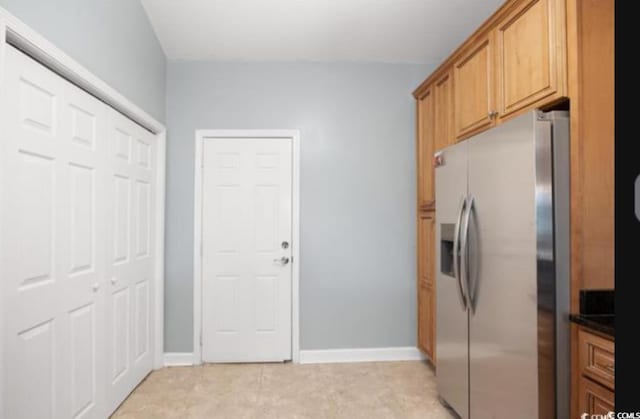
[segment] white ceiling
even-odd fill
[[[170,60],[269,61],[341,61],[431,63],[442,60],[502,4],[504,0],[141,0],[167,56]]]

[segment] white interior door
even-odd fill
[[[1,103],[0,173],[2,221],[0,275],[2,290],[3,399],[4,405],[0,416],[7,418],[98,418],[104,415],[105,374],[104,315],[104,250],[105,232],[103,224],[105,197],[98,189],[105,175],[105,109],[103,104],[64,80],[12,47],[7,47],[6,70]]]
[[[107,275],[109,279],[106,308],[108,343],[109,411],[113,411],[152,369],[153,311],[151,305],[153,293],[153,280],[155,207],[154,209],[155,150],[152,134],[109,107],[108,112],[108,130],[109,148],[108,152],[109,174],[106,190],[109,200],[107,223],[108,234],[107,243]]]
[[[290,138],[205,138],[203,146],[202,193],[202,356],[203,362],[257,362],[281,361],[291,359],[292,280],[291,258],[292,218],[292,146]]]

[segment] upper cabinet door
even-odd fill
[[[503,118],[516,111],[529,107],[542,99],[547,103],[552,100],[554,95],[558,97],[566,96],[566,30],[564,2],[557,0],[525,0],[520,4],[499,23],[496,28],[497,58],[497,70],[498,84],[497,88],[499,117]]]
[[[434,83],[435,116],[434,151],[438,151],[454,143],[454,125],[453,78],[452,71],[448,70]]]
[[[421,95],[418,99],[418,110],[417,115],[418,121],[417,134],[418,132],[417,151],[418,191],[418,204],[419,208],[424,210],[433,208],[435,203],[433,167],[434,139],[434,123],[435,111],[433,90],[430,88]]]
[[[486,128],[494,124],[496,114],[494,104],[493,78],[495,73],[493,68],[494,64],[493,39],[491,33],[470,45],[455,62],[453,71],[455,89],[454,93],[455,113],[455,124],[456,138],[461,139]]]

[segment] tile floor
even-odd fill
[[[397,362],[314,364],[211,364],[194,367],[170,367],[153,372],[137,388],[113,415],[111,419],[216,418],[251,419],[318,418],[347,419],[390,419],[394,418],[447,419],[453,417],[438,402],[434,375],[430,366],[420,361]]]

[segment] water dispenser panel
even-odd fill
[[[453,253],[455,224],[445,223],[440,224],[441,231],[440,250],[440,269],[443,274],[454,277],[453,266]]]

